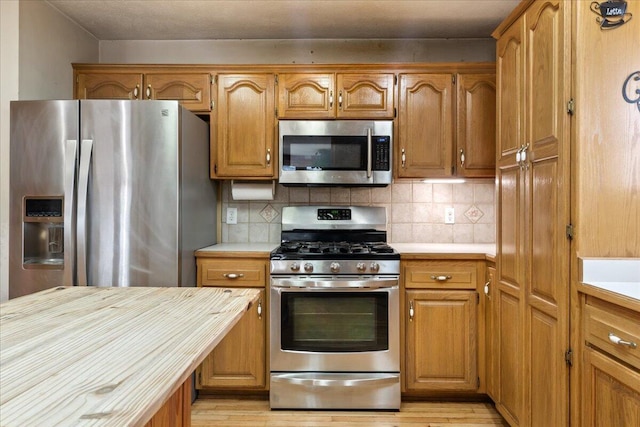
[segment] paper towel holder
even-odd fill
[[[275,196],[275,188],[276,180],[231,180],[231,196],[233,200],[274,200]]]

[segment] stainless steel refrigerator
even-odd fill
[[[11,101],[9,265],[9,299],[59,285],[130,286],[196,286],[196,273],[194,250],[216,243],[216,187],[209,177],[209,128],[207,123],[173,101],[62,100],[58,101]]]

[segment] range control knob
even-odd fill
[[[366,271],[366,267],[365,263],[361,262],[358,262],[356,266],[357,271],[360,272],[364,272]]]
[[[308,273],[311,273],[313,270],[313,264],[308,262],[304,264],[304,271]]]
[[[300,266],[298,262],[293,262],[290,267],[291,271],[292,271],[296,272],[300,270]]]
[[[332,273],[336,273],[340,271],[340,264],[337,262],[332,262],[330,265],[330,269]]]
[[[379,272],[380,267],[378,263],[374,262],[372,262],[370,266],[370,270],[375,273]]]

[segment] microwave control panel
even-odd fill
[[[372,143],[373,143],[372,168],[373,170],[386,171],[390,170],[390,136],[374,136]]]

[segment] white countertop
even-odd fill
[[[197,250],[203,252],[270,252],[274,249],[280,244],[277,243],[221,243],[213,245]]]
[[[585,285],[592,286],[640,301],[640,258],[580,258],[580,281]]]
[[[483,254],[495,256],[496,250],[495,244],[448,243],[395,243],[391,242],[388,244],[402,254],[427,254],[431,253],[438,254]],[[198,252],[270,252],[278,246],[278,243],[221,243],[200,249]]]
[[[492,256],[495,256],[496,250],[496,245],[494,244],[451,243],[390,243],[390,245],[402,254],[421,253],[457,253],[484,254]]]

